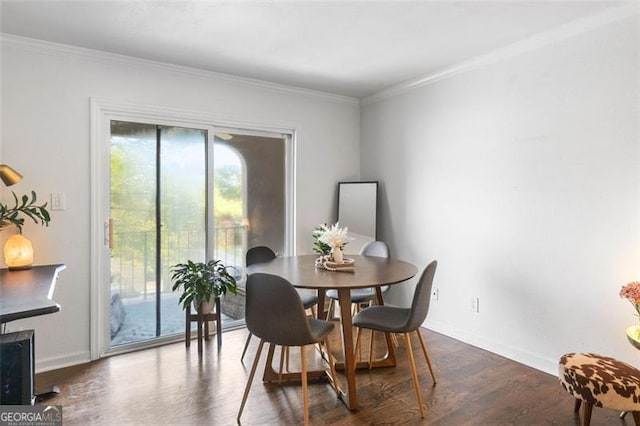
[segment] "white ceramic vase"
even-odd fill
[[[343,263],[344,259],[343,257],[343,253],[340,247],[333,247],[331,251],[331,255],[334,262],[339,264]]]

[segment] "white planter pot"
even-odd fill
[[[202,302],[202,310],[203,310],[202,314],[208,314],[212,312],[215,304],[215,299],[213,296],[206,302]],[[199,307],[196,301],[194,301],[193,304],[194,310],[199,313]]]

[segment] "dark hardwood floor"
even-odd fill
[[[357,377],[359,410],[351,413],[338,399],[326,381],[310,381],[309,391],[311,424],[321,425],[392,425],[411,424],[458,425],[579,425],[580,421],[573,411],[574,400],[560,387],[557,378],[428,330],[422,328],[439,383],[434,387],[417,341],[413,341],[425,407],[426,419],[420,419],[404,345],[397,349],[398,363],[397,367],[358,371]],[[247,332],[243,329],[223,333],[223,348],[218,352],[214,338],[207,342],[203,356],[199,359],[195,343],[188,349],[180,343],[107,358],[91,363],[39,374],[36,378],[37,387],[59,384],[61,393],[40,403],[63,406],[64,425],[146,425],[230,425],[234,423],[257,344],[255,337],[243,364],[239,360]],[[302,397],[299,384],[265,384],[261,382],[264,354],[242,417],[242,425],[302,424]],[[594,408],[591,425],[615,425],[634,424],[631,415],[621,421],[614,410]],[[297,349],[292,349],[291,369],[296,368]],[[384,348],[376,346],[378,354]]]

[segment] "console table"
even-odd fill
[[[36,266],[29,269],[11,271],[7,269],[0,269],[0,323],[4,327],[7,322],[42,315],[58,312],[62,307],[52,299],[58,274],[67,267],[62,264]],[[3,344],[11,345],[12,334],[19,334],[30,333],[29,348],[21,353],[24,358],[18,360],[22,365],[20,369],[14,369],[10,372],[17,377],[19,390],[10,389],[12,394],[18,393],[25,394],[23,387],[29,388],[26,392],[31,393],[26,399],[23,394],[22,403],[33,403],[34,381],[34,351],[33,346],[34,338],[32,329],[25,332],[3,334]],[[57,385],[52,388],[35,392],[36,397],[45,397],[59,392]],[[3,387],[9,384],[3,382],[8,379],[5,371],[1,378]],[[16,386],[15,382],[12,386]]]
[[[35,266],[30,269],[11,271],[7,269],[0,269],[0,323],[5,323],[15,320],[58,312],[60,308],[59,304],[52,300],[55,285],[59,272],[65,269],[66,265],[58,264],[54,265]]]

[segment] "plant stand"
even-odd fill
[[[202,355],[203,340],[209,340],[209,321],[216,321],[216,329],[218,349],[220,349],[222,342],[222,336],[221,311],[220,298],[215,298],[215,311],[207,314],[202,314],[202,304],[197,313],[191,315],[191,306],[186,308],[186,319],[185,340],[186,348],[190,347],[191,339],[191,322],[197,322],[198,353]]]

